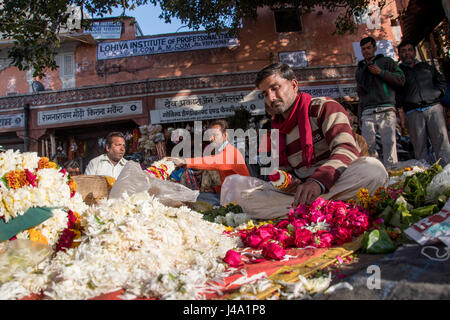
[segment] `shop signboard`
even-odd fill
[[[142,101],[133,101],[105,104],[92,106],[68,108],[46,111],[38,111],[38,125],[46,125],[59,124],[69,122],[77,122],[81,121],[105,119],[127,116],[131,117],[142,114]]]
[[[200,33],[198,34],[191,34],[167,36],[130,40],[125,41],[103,42],[98,43],[97,50],[97,59],[100,60],[120,58],[125,58],[135,56],[158,54],[172,52],[177,52],[228,47],[239,46],[238,38],[225,33],[216,34]]]
[[[308,60],[306,55],[306,51],[296,51],[294,52],[279,52],[279,61],[288,65],[291,67],[295,68],[306,67],[308,66]]]
[[[122,30],[122,23],[118,21],[117,22],[113,21],[99,21],[95,22],[92,22],[92,23],[90,27],[91,29],[87,31],[91,34],[94,39],[120,39],[121,34]]]
[[[6,129],[24,127],[24,115],[25,114],[22,113],[18,114],[14,114],[0,115],[0,130],[2,129]]]
[[[253,91],[239,91],[209,94],[205,94],[173,97],[169,98],[157,98],[155,104],[155,110],[150,110],[151,124],[180,122],[189,121],[204,120],[229,117],[234,115],[236,109],[245,108],[253,115],[265,115],[264,98],[259,91]]]
[[[301,92],[305,92],[309,94],[313,97],[322,97],[324,96],[332,98],[353,97],[357,96],[356,88],[356,84],[332,84],[334,85],[310,86],[300,86],[299,91]]]

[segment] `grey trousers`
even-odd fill
[[[409,132],[411,142],[414,148],[415,159],[424,160],[430,163],[434,160],[429,158],[427,145],[427,139],[429,136],[432,146],[432,147],[437,159],[441,158],[440,164],[443,167],[450,162],[450,147],[445,118],[445,115],[441,104],[437,104],[424,111],[418,111],[416,110],[409,114],[405,115],[406,125]]]
[[[363,114],[361,118],[361,134],[367,142],[369,155],[375,157],[379,157],[385,166],[389,169],[395,166],[398,162],[396,141],[396,115],[394,111],[386,111],[388,112],[383,112],[366,115]],[[383,153],[382,157],[379,156],[376,150],[376,135],[378,132],[381,138]]]

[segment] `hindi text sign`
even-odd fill
[[[253,115],[262,115],[265,113],[264,100],[259,91],[239,91],[235,92],[228,92],[222,93],[184,96],[180,96],[169,98],[160,98],[156,99],[156,110],[150,110],[151,124],[203,120],[222,118],[234,115],[236,109],[245,108]]]
[[[64,123],[69,122],[75,122],[100,119],[120,117],[125,116],[138,115],[142,114],[142,101],[132,101],[128,102],[122,102],[107,104],[84,107],[68,108],[63,109],[38,112],[38,125],[47,125]]]
[[[18,114],[14,114],[0,115],[0,130],[3,129],[8,129],[13,128],[24,127],[24,115],[25,114],[22,113]]]

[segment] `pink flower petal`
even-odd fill
[[[230,266],[235,268],[242,264],[242,257],[240,253],[233,250],[228,250],[223,261],[229,264]]]

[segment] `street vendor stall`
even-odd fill
[[[287,217],[272,221],[251,221],[236,203],[202,210],[195,206],[198,192],[166,179],[174,168],[169,162],[160,161],[145,170],[130,160],[105,197],[97,199],[91,206],[85,203],[81,194],[86,186],[79,184],[63,169],[46,157],[38,157],[36,153],[22,153],[9,150],[0,154],[1,193],[0,210],[1,217],[0,230],[0,299],[292,299],[304,299],[328,292],[334,275],[325,271],[330,265],[346,263],[360,249],[366,252],[391,252],[407,238],[403,231],[424,217],[430,217],[442,208],[449,181],[450,167],[442,168],[437,164],[428,168],[410,167],[391,173],[391,184],[386,189],[394,205],[387,209],[388,197],[383,198],[381,191],[374,195],[367,195],[362,189],[353,201],[346,202],[318,199],[310,205],[302,205],[287,212]],[[385,218],[389,214],[391,218],[380,219],[380,209]],[[404,205],[402,197],[411,205]]]
[[[126,146],[126,157],[129,157],[138,151],[138,141],[140,134],[138,127],[134,122],[128,121],[123,122],[115,122],[92,126],[82,125],[65,127],[53,129],[48,129],[46,134],[41,137],[39,143],[39,149],[41,155],[48,158],[62,167],[66,167],[70,162],[76,163],[79,168],[79,172],[83,173],[90,160],[105,152],[106,137],[109,132],[118,131],[124,134]]]

